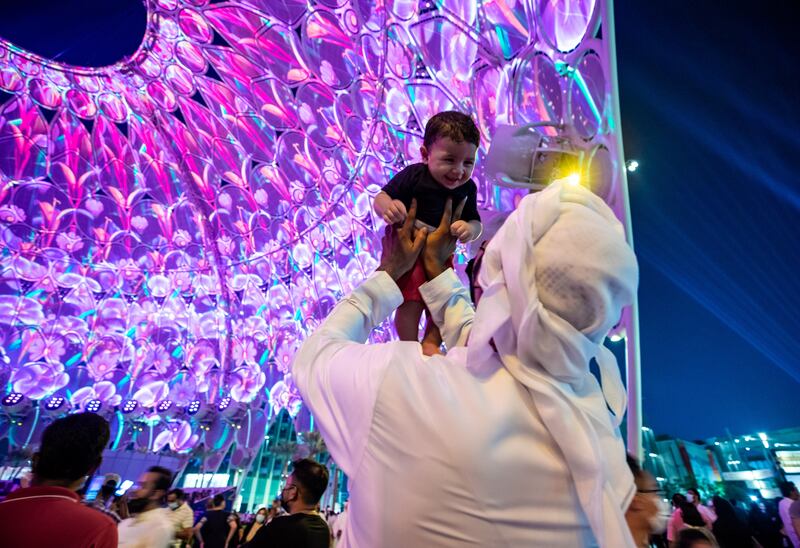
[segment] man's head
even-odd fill
[[[308,458],[294,461],[292,470],[281,493],[281,505],[291,514],[314,509],[318,503],[327,486],[329,477],[328,470],[324,466]]]
[[[172,472],[164,467],[156,466],[152,466],[144,473],[139,477],[138,484],[132,493],[133,498],[128,503],[129,508],[132,513],[139,513],[151,510],[160,507],[163,502],[172,482]]]
[[[480,144],[480,133],[471,117],[465,114],[454,111],[446,111],[434,115],[426,125],[423,141],[423,145],[420,149],[423,162],[427,164],[432,177],[441,185],[447,188],[452,189],[462,185],[468,181],[474,168],[477,149]]]
[[[167,495],[167,503],[170,508],[174,510],[181,506],[185,501],[185,492],[181,489],[177,488],[169,491]]]
[[[698,490],[693,488],[687,489],[687,493],[686,497],[688,501],[696,505],[700,503],[701,498]]]
[[[780,489],[783,496],[791,499],[796,500],[800,499],[800,494],[796,486],[793,482],[782,482],[780,485]]]
[[[677,548],[713,548],[715,545],[704,531],[696,529],[688,528],[681,531],[680,532],[676,541]]]
[[[634,539],[638,545],[644,545],[651,535],[662,532],[666,524],[660,508],[660,490],[654,477],[648,472],[642,469],[634,458],[628,455],[627,459],[629,467],[633,475],[636,488],[636,492],[626,512],[625,517]]]
[[[33,484],[38,485],[45,484],[62,486],[74,490],[79,489],[87,476],[92,475],[102,462],[102,453],[109,440],[110,432],[108,423],[105,419],[94,413],[77,413],[56,420],[45,429],[39,451],[33,455],[32,462]]]
[[[213,507],[216,509],[220,509],[224,508],[225,504],[225,497],[222,493],[215,495],[213,499]]]

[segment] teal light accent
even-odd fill
[[[131,378],[131,374],[128,374],[120,380],[116,385],[119,390],[129,382]]]
[[[80,360],[82,355],[80,352],[75,354],[66,362],[64,364],[65,367],[69,367]]]
[[[172,357],[176,358],[176,359],[180,358],[183,354],[183,351],[182,346],[178,346],[172,353]]]
[[[117,410],[116,413],[117,419],[120,425],[120,426],[117,430],[117,434],[111,448],[112,451],[117,449],[123,433],[124,431],[124,422],[121,411]]]
[[[96,314],[96,309],[92,309],[84,312],[78,316],[81,319],[85,319],[90,316],[92,316]]]
[[[510,43],[507,32],[503,27],[496,26],[495,29],[498,39],[503,55],[506,59],[510,59],[512,55]]]
[[[259,365],[263,366],[267,361],[269,357],[269,350],[267,349],[266,348],[259,360]]]
[[[571,75],[574,81],[575,81],[588,104],[599,125],[602,123],[602,116],[597,107],[592,96],[588,89],[586,83],[579,70],[574,70]]]

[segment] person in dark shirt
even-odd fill
[[[198,523],[195,527],[196,534],[201,545],[205,548],[226,548],[231,539],[233,539],[237,530],[237,525],[235,521],[229,520],[229,513],[224,510],[225,504],[225,497],[221,494],[216,494],[212,503],[208,508],[205,515]]]
[[[478,238],[483,231],[477,207],[477,187],[471,177],[480,140],[480,134],[474,122],[468,115],[452,110],[434,115],[426,125],[421,152],[422,162],[407,167],[390,180],[374,200],[374,210],[389,226],[404,222],[412,203],[416,204],[416,228],[432,231],[439,225],[447,200],[451,199],[457,212],[450,225],[451,234],[464,243]],[[395,326],[401,340],[417,341],[419,321],[425,308],[418,287],[427,281],[420,258],[414,268],[397,282],[405,301],[396,311]],[[439,352],[441,337],[435,325],[428,319],[425,334],[421,343],[424,354],[431,355]]]
[[[319,501],[327,486],[329,477],[327,469],[312,459],[301,459],[293,463],[293,470],[281,492],[281,504],[288,511],[289,515],[277,517],[272,520],[256,534],[252,541],[246,544],[246,548],[328,548],[331,540],[329,528],[317,511]]]

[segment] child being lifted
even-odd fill
[[[477,186],[471,179],[480,138],[479,130],[468,115],[453,110],[435,114],[426,124],[421,151],[422,162],[408,166],[392,178],[374,200],[374,210],[389,226],[404,222],[413,198],[417,201],[416,229],[426,227],[430,233],[439,226],[447,199],[452,198],[453,207],[463,204],[462,216],[450,225],[451,234],[464,243],[480,237],[482,227],[477,207]],[[420,319],[425,307],[418,289],[426,280],[421,255],[414,267],[397,282],[405,301],[396,311],[395,326],[401,340],[418,341]],[[421,343],[424,355],[438,354],[442,340],[438,329],[428,315],[425,333]],[[452,267],[452,256],[449,261]]]

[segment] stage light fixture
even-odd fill
[[[188,415],[193,416],[197,414],[200,410],[201,405],[201,401],[199,400],[192,400],[187,407],[186,411]]]
[[[24,398],[23,394],[15,392],[12,392],[8,394],[0,401],[4,407],[12,407],[17,405],[22,402]]]
[[[88,402],[85,407],[85,412],[97,413],[101,410],[102,406],[102,402],[97,399],[93,399]]]
[[[162,400],[157,406],[156,410],[161,413],[169,411],[173,406],[174,404],[172,400]]]
[[[625,165],[627,171],[632,173],[636,171],[637,170],[639,166],[639,162],[636,160],[628,160]]]
[[[227,410],[229,407],[232,401],[231,397],[227,396],[223,398],[219,401],[218,407],[218,411],[222,412]]]
[[[137,409],[139,404],[136,400],[127,400],[122,403],[121,409],[122,414],[129,414],[133,412]]]

